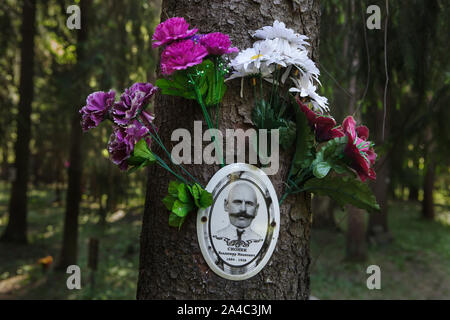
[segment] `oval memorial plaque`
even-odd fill
[[[252,165],[241,163],[235,163],[224,167],[217,172],[208,183],[206,190],[212,193],[213,203],[209,208],[199,210],[197,220],[197,232],[199,244],[203,255],[210,268],[221,277],[232,280],[243,280],[252,277],[262,269],[271,257],[278,238],[280,221],[277,195],[269,178],[262,170]]]

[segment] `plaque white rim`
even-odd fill
[[[234,172],[250,172],[258,178],[266,187],[272,200],[274,216],[272,217],[275,223],[273,227],[273,231],[269,246],[265,252],[264,256],[256,267],[247,273],[235,275],[230,274],[225,272],[216,265],[209,253],[207,248],[210,244],[205,241],[205,232],[210,233],[204,229],[208,229],[209,219],[209,213],[210,207],[206,209],[199,209],[197,216],[197,237],[202,254],[210,269],[215,273],[223,278],[236,281],[248,279],[254,276],[263,269],[271,257],[275,248],[278,239],[280,226],[280,216],[278,198],[272,183],[267,175],[259,168],[250,164],[240,163],[234,163],[224,167],[217,171],[208,183],[206,187],[207,191],[212,193],[214,187],[220,183],[226,176]],[[206,217],[206,221],[201,220]]]

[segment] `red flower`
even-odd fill
[[[302,103],[298,96],[296,99],[301,111],[304,113],[308,120],[310,126],[313,127],[314,127],[315,123],[316,115],[312,110]]]
[[[348,116],[343,122],[343,129],[345,134],[348,138],[348,142],[344,151],[347,157],[352,161],[351,166],[357,173],[363,183],[368,178],[374,180],[376,179],[376,174],[371,166],[373,165],[377,156],[373,149],[371,142],[367,140],[369,135],[369,131],[367,127],[363,126],[355,127],[356,123],[352,116]]]
[[[343,137],[344,133],[341,126],[336,127],[336,121],[330,116],[326,116],[316,113],[309,108],[301,102],[297,96],[297,103],[299,104],[300,110],[304,113],[308,120],[308,122],[311,127],[315,132],[316,140],[322,142],[330,140],[339,137]]]
[[[335,128],[336,124],[336,121],[331,117],[325,116],[321,116],[319,115],[315,120],[316,128],[315,126],[316,138],[319,142],[327,141],[338,137],[343,137],[344,133],[341,126]]]

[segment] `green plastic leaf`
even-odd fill
[[[157,160],[154,155],[150,150],[144,138],[137,142],[133,151],[132,155],[127,159],[127,163],[133,167],[128,170],[128,175],[143,167],[153,163]]]
[[[320,178],[324,178],[329,172],[331,168],[330,164],[328,162],[322,161],[324,162],[319,162],[314,165],[313,169],[313,173],[315,177]]]
[[[278,118],[275,114],[274,109],[264,100],[259,100],[256,104],[252,111],[252,120],[255,125],[258,129],[278,129],[281,127],[285,127],[286,125],[283,120]]]
[[[212,194],[207,191],[200,186],[199,184],[195,183],[192,187],[188,187],[190,191],[195,204],[198,208],[205,208],[209,207],[212,203]]]
[[[171,226],[180,227],[189,212],[193,211],[196,207],[201,208],[208,208],[212,203],[212,195],[201,187],[200,185],[196,183],[191,186],[185,184],[177,181],[170,181],[168,189],[169,194],[162,200],[165,206],[172,213],[169,217],[169,225]]]
[[[193,203],[190,202],[188,203],[183,202],[177,199],[174,203],[173,205],[172,212],[176,214],[177,216],[181,217],[185,217],[188,213],[194,209],[194,207]]]
[[[181,71],[177,71],[167,79],[166,78],[158,79],[155,84],[160,88],[162,94],[182,97],[188,99],[196,99],[195,91],[194,90],[186,71],[182,70]]]
[[[252,121],[258,129],[266,129],[269,131],[273,129],[279,129],[279,139],[280,145],[285,151],[291,148],[295,141],[296,135],[296,123],[282,117],[287,106],[278,101],[280,99],[274,99],[274,104],[272,107],[266,100],[261,100],[257,101],[252,111]]]
[[[181,182],[175,181],[170,181],[169,183],[168,190],[169,194],[176,198],[178,197],[178,187],[180,183]]]
[[[127,173],[130,174],[142,168],[143,167],[148,165],[152,163],[153,162],[147,161],[149,160],[144,160],[144,161],[137,165],[136,165],[128,170]]]
[[[307,181],[302,189],[320,195],[330,196],[332,198],[342,207],[347,204],[349,204],[368,211],[381,210],[372,192],[367,184],[361,182],[360,180],[349,177],[332,177],[328,176],[322,179],[314,178]]]
[[[187,189],[185,184],[184,183],[180,183],[178,186],[178,199],[183,202],[185,203],[192,202],[191,198],[190,193]]]
[[[306,117],[302,111],[298,111],[296,115],[296,125],[297,133],[296,148],[293,160],[293,173],[309,168],[314,160],[315,156],[314,145],[314,136],[311,130]]]
[[[173,213],[170,213],[169,218],[169,225],[173,227],[176,227],[180,229],[186,218],[187,217],[180,217]]]
[[[210,206],[211,206],[213,199],[212,194],[207,191],[203,189],[202,190],[199,201],[199,207],[202,208],[206,208]]]
[[[324,178],[332,168],[338,174],[348,173],[354,176],[353,172],[348,167],[344,160],[344,150],[347,143],[348,139],[347,137],[341,137],[330,140],[317,152],[316,157],[312,164],[314,176],[318,178]]]
[[[279,130],[280,135],[279,138],[280,145],[283,149],[284,150],[288,150],[291,148],[295,141],[296,135],[296,124],[292,121],[287,121],[285,127],[280,127]]]
[[[207,90],[205,98],[205,105],[210,106],[215,105],[221,101],[226,91],[226,86],[225,86],[223,73],[216,69],[214,64],[211,60],[207,59],[196,69],[205,72],[207,85]]]
[[[172,211],[173,206],[176,199],[176,198],[169,194],[165,197],[164,197],[162,201],[166,208],[170,211]]]
[[[200,197],[201,191],[203,190],[201,186],[197,183],[195,183],[190,190],[191,193],[194,199],[198,200]]]
[[[135,145],[133,153],[132,158],[137,160],[140,158],[152,162],[156,161],[156,159],[154,155],[150,150],[145,139],[146,138],[144,138],[139,141]]]

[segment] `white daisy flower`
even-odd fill
[[[286,39],[277,38],[270,40],[263,40],[255,42],[254,47],[256,51],[262,53],[262,60],[266,62],[269,65],[273,63],[277,64],[290,70],[290,66],[294,66],[301,71],[303,75],[311,76],[314,80],[318,81],[318,77],[320,72],[313,61],[308,56],[307,51],[298,49],[293,45],[289,43]]]
[[[260,74],[264,77],[269,77],[274,70],[274,66],[272,66],[272,63],[276,62],[277,55],[274,51],[273,45],[269,42],[259,42],[254,44],[254,46],[246,49],[240,52],[230,63],[230,67],[231,67],[236,71],[226,80],[253,75]]]
[[[286,27],[284,23],[277,20],[275,20],[272,26],[266,26],[256,31],[253,36],[260,39],[273,39],[278,38],[285,39],[295,46],[300,49],[305,50],[305,45],[309,45],[308,41],[304,41],[309,37],[296,33],[291,29]]]
[[[316,86],[314,86],[311,80],[306,77],[302,77],[298,79],[291,77],[291,78],[294,83],[295,87],[290,88],[289,91],[298,93],[302,97],[309,97],[313,106],[315,110],[322,113],[325,111],[329,111],[328,102],[327,98],[321,96],[316,93]]]
[[[280,53],[278,46],[277,40],[263,40],[261,41],[256,41],[253,46],[256,52],[258,52],[261,56],[261,60],[265,62],[268,66],[274,63],[286,67],[286,63],[285,63],[284,58]]]
[[[233,79],[238,78],[249,76],[253,76],[260,75],[264,78],[269,78],[274,71],[274,69],[275,69],[273,65],[267,65],[265,62],[260,63],[259,68],[254,64],[248,65],[245,69],[243,65],[233,67],[235,71],[224,81],[228,81]]]

